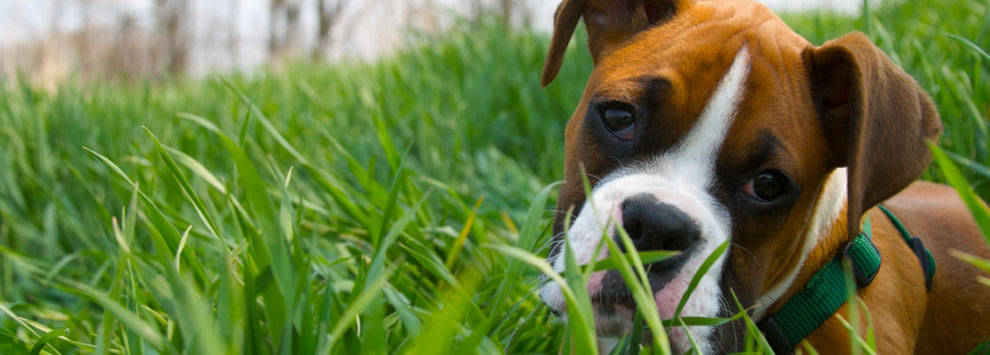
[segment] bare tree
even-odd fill
[[[533,2],[531,2],[520,0],[513,0],[517,2],[517,6],[514,7],[514,11],[518,22],[516,24],[523,27],[528,28],[532,27],[533,21],[533,17],[534,13]]]
[[[498,0],[497,5],[497,11],[502,21],[505,26],[510,26],[514,9],[516,6],[517,0]]]
[[[467,10],[471,20],[474,23],[479,23],[482,19],[482,15],[483,17],[488,10],[490,8],[486,5],[484,0],[468,0],[468,10]]]
[[[301,30],[300,15],[301,5],[299,0],[271,0],[270,7],[270,23],[269,46],[269,54],[272,59],[278,61],[288,56],[297,49]]]
[[[239,32],[239,21],[241,14],[239,10],[240,6],[238,0],[230,0],[230,6],[228,10],[227,19],[228,25],[226,37],[226,49],[230,58],[239,58],[240,45],[239,41],[241,40]]]
[[[501,23],[506,26],[518,25],[527,26],[531,25],[531,11],[526,0],[468,0],[468,12],[472,15],[475,22],[478,22],[482,16],[496,16]]]
[[[313,48],[312,55],[313,60],[322,60],[326,59],[328,50],[331,43],[331,31],[336,25],[345,5],[346,0],[316,0],[318,9],[317,13],[319,17],[317,39],[316,46]]]
[[[278,50],[281,43],[281,37],[279,34],[279,22],[284,19],[281,13],[283,10],[286,0],[270,0],[269,17],[269,29],[268,48],[270,57]]]
[[[165,49],[167,60],[167,69],[170,74],[179,74],[184,72],[187,68],[190,44],[190,38],[188,28],[188,24],[184,21],[189,18],[189,0],[155,0],[156,19],[160,34],[164,36]]]
[[[34,69],[35,73],[35,81],[43,87],[50,90],[55,88],[59,81],[63,80],[65,69],[62,54],[63,49],[59,40],[61,34],[58,24],[65,5],[63,1],[54,1],[51,15],[48,26],[48,33],[41,48],[39,64]]]

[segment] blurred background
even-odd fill
[[[414,42],[409,36],[432,36],[441,34],[457,20],[477,21],[482,17],[496,16],[510,26],[531,28],[537,31],[549,32],[558,1],[546,0],[0,0],[0,79],[23,78],[43,88],[52,88],[71,77],[83,82],[113,79],[160,79],[170,74],[200,76],[207,73],[250,70],[264,64],[280,65],[289,60],[369,60],[393,53]],[[859,12],[861,0],[762,0],[777,11],[825,9],[852,14]]]

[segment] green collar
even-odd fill
[[[841,259],[847,257],[851,260],[857,288],[864,288],[870,284],[880,269],[882,258],[872,239],[871,219],[867,216],[863,223],[860,233],[834,258],[813,275],[802,290],[790,298],[778,312],[761,320],[757,325],[764,333],[769,344],[777,354],[791,354],[799,342],[809,335],[835,313],[847,300],[848,293]],[[925,275],[926,288],[930,289],[935,269],[935,262],[930,252],[924,247],[919,238],[911,236],[901,222],[888,210],[882,206],[878,206],[886,215],[918,257]]]

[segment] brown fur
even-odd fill
[[[884,213],[874,208],[869,213],[873,226],[873,238],[882,255],[883,263],[874,283],[858,292],[871,313],[878,348],[882,353],[955,354],[967,352],[990,335],[986,320],[990,318],[990,289],[974,281],[983,272],[951,255],[951,250],[964,250],[984,258],[990,258],[990,253],[966,207],[954,190],[944,185],[922,182],[916,182],[884,203],[899,219],[913,235],[920,236],[935,258],[937,265],[931,291],[925,292],[923,274],[918,260]],[[845,353],[850,351],[849,333],[837,317],[833,317],[806,339],[820,353]],[[818,262],[807,264],[798,280],[807,280],[823,264],[833,257],[837,243],[832,242],[819,247],[816,251]],[[832,235],[844,234],[844,223],[835,227]],[[838,313],[848,320],[848,310],[844,306]]]
[[[949,254],[952,247],[989,258],[990,252],[964,205],[950,188],[928,183],[912,183],[931,161],[925,141],[937,139],[942,127],[933,103],[920,86],[862,34],[854,33],[816,47],[795,33],[765,6],[749,1],[565,0],[557,10],[554,33],[541,80],[547,86],[559,72],[565,48],[580,18],[584,17],[589,35],[589,47],[595,66],[579,104],[566,129],[565,181],[559,197],[558,210],[580,207],[585,199],[580,177],[583,168],[594,183],[620,166],[637,163],[669,148],[688,132],[740,48],[750,50],[751,64],[745,95],[716,162],[717,176],[737,175],[768,135],[779,145],[765,160],[795,181],[802,191],[786,213],[766,216],[733,215],[733,244],[723,277],[723,288],[733,290],[744,304],[754,304],[757,297],[785,279],[786,271],[797,268],[813,209],[824,187],[825,177],[836,168],[848,167],[849,179],[846,212],[834,222],[831,233],[821,237],[783,298],[769,309],[773,312],[858,232],[860,216],[868,212],[872,219],[874,239],[883,256],[883,266],[871,285],[858,292],[870,311],[880,353],[955,353],[969,350],[990,332],[990,289],[973,281],[981,272]],[[585,117],[593,98],[632,102],[646,93],[653,93],[648,127],[638,149],[622,159],[605,154],[586,127]],[[931,249],[938,266],[932,290],[926,293],[921,268],[916,257],[884,215],[872,206],[890,198],[885,204]],[[805,340],[822,353],[844,353],[850,350],[849,334],[834,316]],[[663,78],[663,89],[654,93],[643,78]],[[723,341],[731,348],[740,339],[724,337]],[[554,230],[561,231],[564,218],[559,215]],[[848,316],[844,307],[836,314]]]

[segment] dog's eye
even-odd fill
[[[613,134],[622,139],[632,139],[635,135],[635,118],[633,114],[629,109],[616,107],[606,108],[602,114],[603,120],[606,126]]]
[[[775,200],[781,196],[786,192],[786,178],[781,173],[774,171],[764,171],[746,183],[743,187],[743,191],[746,195],[763,202],[770,202]]]

